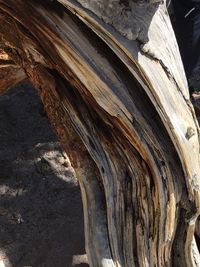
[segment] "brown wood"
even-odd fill
[[[160,1],[114,1],[72,0],[44,1],[0,0],[0,42],[2,48],[16,64],[21,67],[39,92],[52,125],[66,150],[74,167],[81,186],[85,220],[86,249],[91,267],[144,267],[176,267],[185,266],[189,267],[200,266],[199,253],[194,235],[196,222],[200,212],[199,130],[193,107],[190,101],[185,75],[173,31],[164,3]]]
[[[4,51],[0,49],[0,91],[0,95],[4,93],[11,87],[25,80],[26,78],[26,76],[24,72],[20,67],[16,65],[10,60],[8,56]]]

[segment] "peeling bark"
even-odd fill
[[[86,247],[91,267],[119,267],[140,266],[161,267],[200,266],[199,254],[194,235],[196,223],[200,210],[199,128],[189,97],[185,75],[174,35],[165,6],[159,1],[92,1],[72,0],[44,1],[0,0],[0,42],[2,48],[16,64],[23,70],[36,88],[43,102],[52,125],[68,154],[80,183],[84,208]]]

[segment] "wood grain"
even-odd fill
[[[44,1],[0,0],[0,39],[2,47],[13,61],[23,69],[28,77],[38,90],[52,125],[66,150],[76,171],[81,186],[85,218],[86,249],[91,267],[149,267],[189,267],[200,266],[199,254],[194,235],[196,222],[200,212],[199,129],[193,107],[190,101],[186,80],[178,48],[165,5],[159,1],[76,1],[72,0]]]

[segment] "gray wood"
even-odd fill
[[[91,267],[138,267],[184,266],[191,267],[200,266],[199,253],[194,236],[195,228],[200,211],[199,127],[190,100],[185,76],[178,48],[165,5],[162,1],[120,1],[116,0],[104,1],[69,0],[45,1],[0,0],[0,40],[1,46],[15,63],[23,69],[30,80],[38,90],[52,125],[69,156],[81,186],[84,209],[86,248]]]

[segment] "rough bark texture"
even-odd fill
[[[30,80],[38,90],[52,125],[69,155],[81,186],[85,220],[86,247],[91,267],[127,267],[138,266],[161,267],[200,266],[199,253],[194,236],[196,222],[200,212],[199,132],[197,121],[190,100],[182,64],[174,35],[165,6],[159,1],[136,1],[130,0],[122,1],[112,0],[108,1],[72,0],[44,1],[0,0],[0,40],[1,46],[15,63],[23,69]]]

